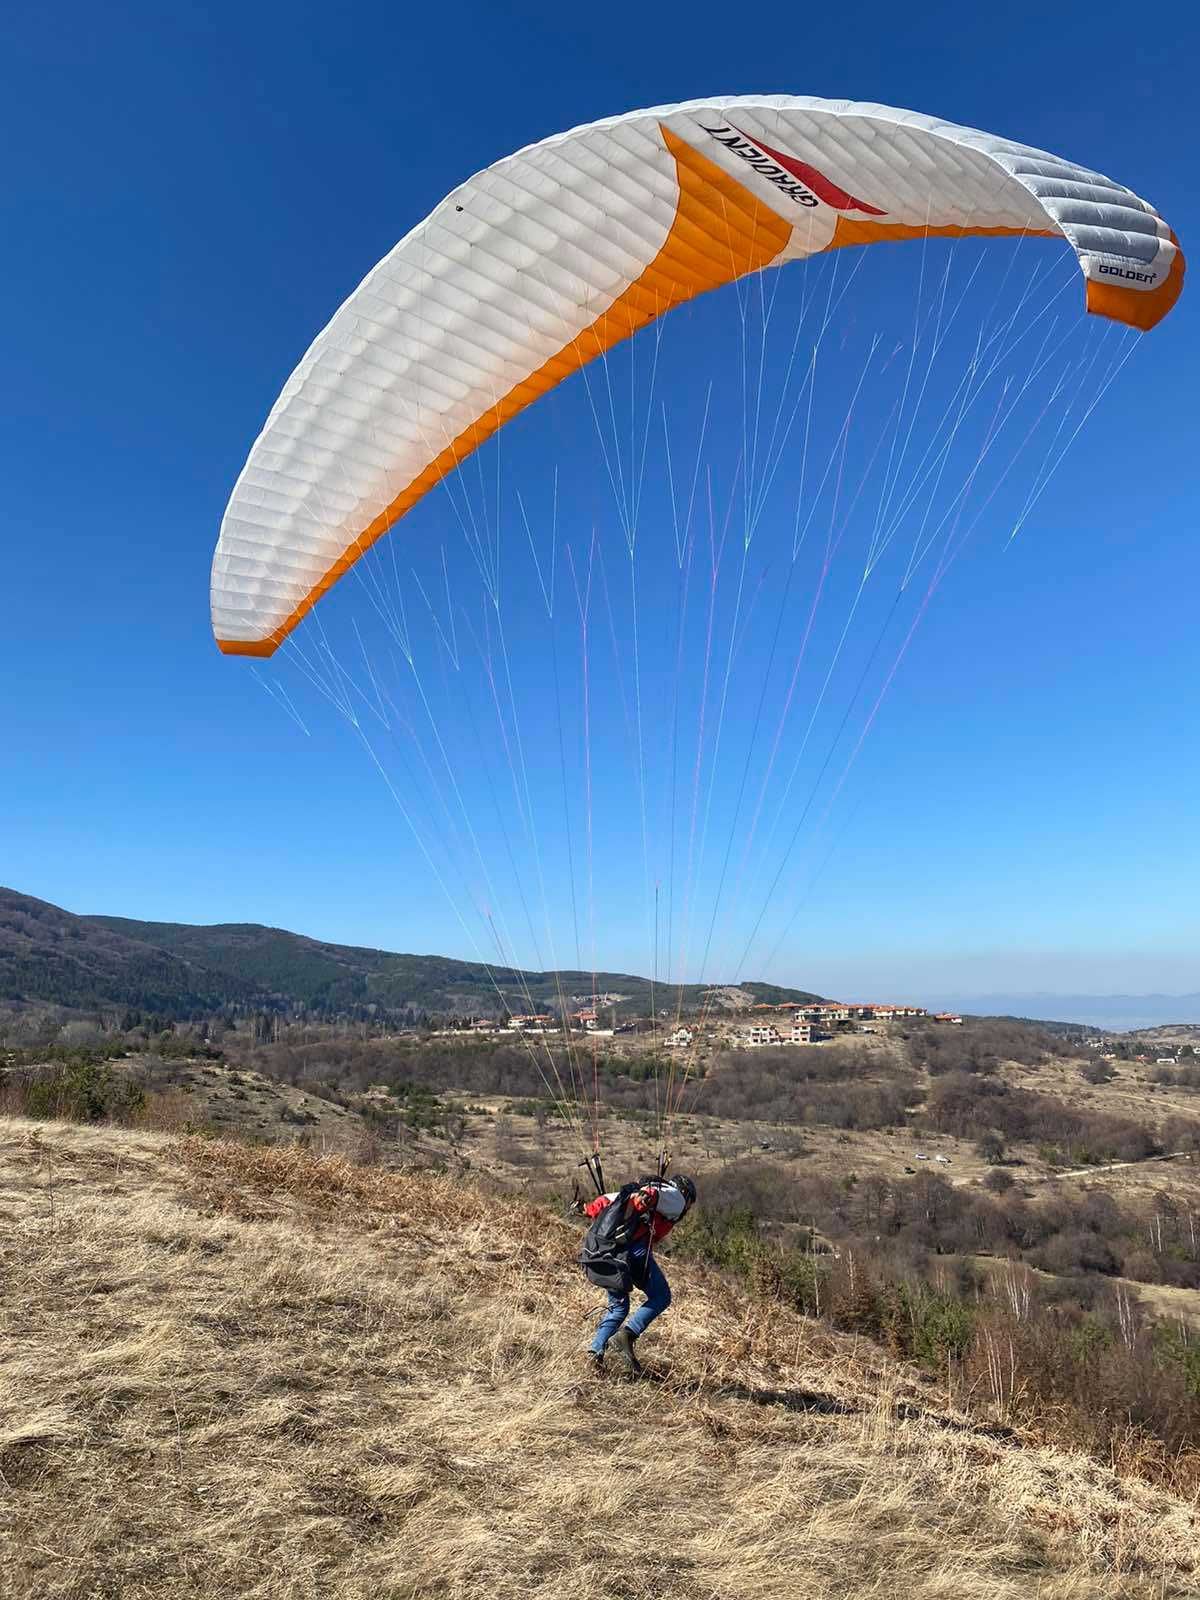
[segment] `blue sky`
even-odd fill
[[[7,558],[0,755],[0,880],[76,910],[193,921],[259,920],[351,942],[474,955],[461,927],[436,896],[384,789],[343,737],[298,734],[248,672],[213,649],[207,613],[207,572],[225,498],[264,415],[303,348],[365,271],[461,178],[531,139],[616,111],[709,93],[796,92],[891,102],[993,129],[1081,160],[1146,193],[1189,245],[1197,236],[1195,66],[1200,30],[1193,6],[1167,4],[1131,54],[1126,28],[1099,27],[1094,5],[1007,8],[846,6],[765,26],[723,6],[639,14],[636,39],[623,38],[621,15],[546,7],[54,6],[10,20],[0,72],[0,129],[9,160],[3,191],[5,546]],[[1032,525],[1011,548],[984,538],[937,594],[810,859],[783,883],[798,911],[769,975],[826,990],[922,995],[999,990],[1200,990],[1200,883],[1194,839],[1200,627],[1197,621],[1196,312],[1189,296],[1134,356]],[[647,966],[642,914],[623,917],[601,897],[600,964]],[[630,816],[615,776],[596,788],[597,827]],[[681,323],[671,378],[685,388],[696,374]],[[612,654],[595,662],[597,693],[620,691]],[[585,469],[574,445],[560,457],[566,490]],[[546,447],[535,431],[518,446],[532,463]]]

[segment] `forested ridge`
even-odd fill
[[[82,916],[10,889],[0,888],[0,1001],[73,1007],[126,1006],[184,1019],[228,1008],[301,1009],[325,1017],[369,1015],[378,1020],[413,1021],[413,1013],[497,1015],[501,1010],[583,1003],[593,992],[621,994],[628,1013],[650,1009],[650,981],[634,975],[605,972],[521,972],[434,955],[405,954],[325,942],[285,930],[254,924],[187,925],[94,915]],[[818,998],[808,991],[744,983],[757,998],[783,1002]],[[700,1004],[704,991],[697,986],[685,987],[684,1006]]]

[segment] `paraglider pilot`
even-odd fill
[[[629,1183],[617,1191],[602,1193],[581,1209],[590,1223],[580,1254],[580,1262],[589,1281],[606,1290],[609,1297],[587,1357],[594,1371],[602,1372],[605,1352],[610,1345],[618,1354],[630,1376],[638,1376],[642,1369],[633,1346],[642,1333],[672,1303],[669,1282],[654,1256],[654,1247],[668,1235],[696,1201],[696,1186],[689,1177],[679,1175],[672,1179],[651,1178]],[[635,1287],[645,1296],[644,1303],[630,1316],[631,1292]]]

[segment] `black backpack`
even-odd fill
[[[624,1185],[599,1215],[592,1221],[582,1242],[579,1260],[587,1279],[595,1285],[617,1295],[628,1296],[633,1283],[629,1250],[634,1234],[647,1220],[639,1213],[627,1214],[629,1199],[643,1186],[637,1181]]]

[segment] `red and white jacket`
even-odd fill
[[[655,1245],[668,1236],[687,1208],[685,1198],[670,1180],[647,1184],[630,1198],[628,1204],[636,1212],[643,1213],[649,1220],[635,1231],[630,1247],[630,1255],[636,1257],[646,1254],[647,1244],[651,1238]],[[592,1220],[603,1212],[617,1195],[615,1191],[598,1196],[584,1207],[584,1215]]]

